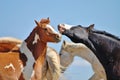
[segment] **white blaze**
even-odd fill
[[[48,25],[45,26],[51,29],[53,33],[58,34],[57,30],[56,32],[55,30],[52,26]]]
[[[50,28],[54,34],[58,34],[60,38],[62,35],[55,30],[51,25],[46,25],[46,27]]]
[[[73,26],[75,25],[72,25],[64,24],[65,29],[69,29]]]

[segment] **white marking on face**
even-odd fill
[[[74,25],[63,24],[65,29],[69,29]]]
[[[7,69],[12,68],[14,71],[15,73],[15,68],[11,62],[10,64],[5,66],[4,68]]]
[[[47,25],[45,26],[51,29],[53,33],[58,34],[57,30],[56,32],[55,30],[51,25]]]
[[[40,40],[39,36],[36,32],[35,34],[34,41],[33,42],[33,46],[36,42],[37,44],[37,40]]]
[[[34,56],[33,58],[32,52],[28,49],[27,44],[24,40],[20,48],[21,53],[24,53],[27,57],[28,61],[27,59],[26,66],[25,66],[23,71],[23,75],[25,79],[25,80],[29,80],[31,77],[33,69],[33,65],[35,61]]]
[[[55,30],[51,25],[46,25],[46,27],[50,28],[54,34],[58,34],[60,38],[62,35]]]

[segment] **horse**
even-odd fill
[[[62,68],[61,68],[59,55],[56,50],[50,47],[47,47],[46,58],[46,59],[44,67],[45,69],[42,71],[45,72],[44,76],[42,80],[59,80],[61,73]]]
[[[71,26],[73,25],[63,24],[59,24],[58,27],[59,32],[68,37],[74,42],[77,43],[81,43],[85,44],[88,48],[90,48],[97,57],[103,66],[105,70],[107,76],[107,80],[120,80],[120,39],[117,37],[105,31],[102,31],[94,29],[94,24],[92,24],[86,27],[79,25],[75,25]]]
[[[43,67],[46,55],[47,46],[47,42],[53,42],[58,43],[61,39],[61,34],[55,31],[51,25],[49,25],[50,21],[49,18],[45,19],[44,18],[39,21],[41,22],[37,22],[35,19],[36,26],[37,25],[30,34],[22,43],[20,47],[20,48],[7,52],[3,51],[5,52],[0,52],[0,80],[30,80],[28,79],[33,80],[41,80]]]
[[[11,37],[1,37],[0,40],[0,52],[8,52],[14,48],[14,49],[18,47],[18,45],[22,43],[23,42],[19,39]]]
[[[63,71],[66,69],[65,64],[60,65],[60,57],[56,50],[50,47],[47,47],[46,58],[44,65],[44,67],[42,71],[43,75],[42,76],[42,80],[59,80],[62,70]],[[13,51],[14,49],[14,51],[19,48],[20,48],[21,43],[22,45],[22,40],[16,38],[10,37],[4,37],[0,38],[0,52],[4,52],[7,51],[5,52]],[[63,62],[65,58],[62,58],[61,62]]]
[[[85,45],[81,43],[77,43],[69,42],[64,41],[62,44],[60,52],[59,56],[60,54],[60,64],[65,67],[66,67],[66,70],[68,66],[72,63],[75,56],[78,56],[88,61],[91,65],[93,69],[94,73],[94,75],[88,80],[108,80],[106,78],[106,74],[104,69],[102,65],[92,51],[87,47]]]

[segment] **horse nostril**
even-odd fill
[[[61,34],[56,34],[56,36],[55,37],[58,42],[61,41],[61,36],[62,38]]]
[[[59,37],[60,39],[59,35],[56,35],[57,40]]]
[[[56,34],[56,39],[57,39],[61,40],[61,36],[62,38],[61,34]]]

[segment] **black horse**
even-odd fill
[[[109,80],[120,80],[120,39],[117,37],[107,32],[103,31],[95,30],[94,28],[94,24],[91,25],[87,27],[84,27],[80,25],[74,26],[72,26],[64,24],[59,24],[58,26],[58,30],[64,35],[65,35],[70,38],[73,42],[78,43],[82,43],[86,45],[87,47],[91,49],[100,61],[102,64],[106,72],[107,78]]]

